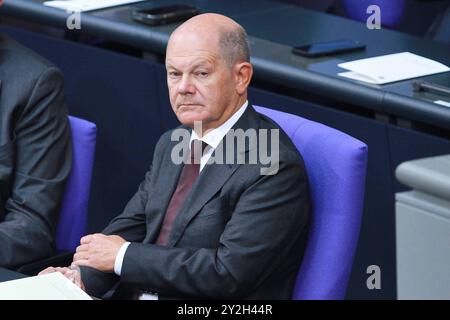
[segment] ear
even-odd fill
[[[240,63],[236,63],[234,69],[235,67],[236,90],[239,95],[241,95],[245,93],[250,83],[253,73],[253,69],[252,65],[248,62],[242,62]]]

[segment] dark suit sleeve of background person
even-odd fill
[[[19,266],[50,255],[54,252],[54,236],[65,185],[71,166],[72,156],[70,128],[67,117],[67,111],[64,101],[62,75],[58,69],[50,65],[45,65],[40,58],[33,65],[31,56],[27,56],[27,62],[18,58],[14,67],[10,68],[10,72],[2,82],[2,101],[13,101],[13,105],[3,105],[2,108],[15,110],[9,114],[3,112],[3,126],[8,122],[11,128],[11,140],[8,148],[4,146],[0,163],[0,183],[7,185],[10,191],[0,195],[4,218],[0,225],[0,265],[8,267]],[[31,65],[20,73],[18,65]],[[22,52],[15,55],[23,57]],[[9,181],[1,181],[2,177]]]
[[[153,174],[157,174],[163,154],[170,154],[169,143],[156,149],[152,170],[138,192],[127,206],[131,211],[127,210],[103,231],[110,234],[117,234],[132,242],[128,248],[124,258],[120,280],[123,284],[156,292],[161,296],[185,298],[269,298],[280,297],[289,298],[302,256],[309,215],[308,183],[303,162],[287,137],[283,137],[280,149],[280,165],[278,173],[274,175],[261,175],[259,165],[240,165],[227,183],[237,186],[233,194],[227,195],[231,204],[230,216],[220,237],[218,246],[205,247],[185,246],[165,247],[141,242],[145,231],[136,226],[145,218],[142,213],[156,200],[145,194],[151,194]],[[85,268],[82,277],[88,291],[100,296],[105,288],[100,272]],[[149,226],[153,223],[150,218],[142,224]],[[211,201],[222,202],[218,196]],[[203,237],[200,231],[196,236]],[[205,216],[197,219],[209,218]],[[283,293],[278,292],[282,288]]]

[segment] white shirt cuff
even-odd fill
[[[130,242],[125,242],[121,247],[118,252],[115,260],[114,267],[114,273],[119,276],[121,275],[121,271],[123,262],[124,256],[128,247],[130,244]]]

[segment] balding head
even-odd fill
[[[170,46],[172,42],[187,35],[196,35],[206,40],[217,44],[218,50],[223,59],[225,59],[230,66],[240,62],[250,62],[250,52],[247,34],[243,27],[230,18],[219,14],[208,13],[204,14],[198,15],[188,20],[177,28],[170,37],[168,46]]]

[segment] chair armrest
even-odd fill
[[[15,271],[31,276],[37,275],[41,271],[46,268],[50,266],[61,267],[65,267],[71,264],[74,252],[62,252],[50,257],[30,263],[20,267]]]

